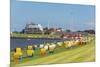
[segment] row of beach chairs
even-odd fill
[[[36,48],[39,48],[40,56],[44,57],[45,55],[46,57],[47,52],[52,53],[54,53],[55,49],[57,48],[61,49],[58,47],[65,47],[66,49],[69,48],[76,47],[80,47],[87,44],[88,43],[89,43],[95,38],[91,37],[82,37],[78,39],[67,40],[63,42],[49,43],[44,44],[46,45],[42,44],[38,45],[40,46],[34,45],[35,46],[29,45],[28,45],[26,50],[27,56],[25,57],[24,58],[33,58],[34,56],[35,51],[39,49]],[[14,61],[22,61],[23,60],[23,52],[21,48],[16,48],[13,55],[14,57]],[[34,46],[34,50],[33,48]]]

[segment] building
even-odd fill
[[[39,34],[43,32],[43,26],[42,28],[41,24],[37,24],[31,23],[30,24],[26,24],[25,29],[24,28],[23,33],[30,34]]]

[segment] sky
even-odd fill
[[[21,1],[11,0],[11,11],[10,15],[11,13],[10,19],[11,17],[11,31],[20,31],[26,27],[24,26],[28,23],[32,23],[31,22],[38,24],[40,24],[44,27],[47,27],[49,23],[49,27],[52,28],[50,27],[57,28],[63,28],[64,30],[69,29],[75,31],[80,30],[95,29],[95,6],[91,5],[82,5],[76,4],[78,5],[74,4],[59,4],[51,3],[35,2],[29,2]]]

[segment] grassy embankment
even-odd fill
[[[11,33],[11,37],[15,37],[22,38],[59,38],[59,36],[58,35],[54,35],[50,34],[51,35],[45,34],[27,34],[15,33]]]
[[[37,54],[39,54],[39,52],[38,50],[35,54],[35,57],[32,59],[25,59],[21,62],[17,63],[12,63],[11,61],[11,66],[14,67],[16,67],[26,65],[26,66],[29,65],[33,65],[48,64],[56,64],[60,63],[58,64],[63,63],[70,63],[85,62],[91,62],[95,61],[95,41],[92,41],[92,42],[88,44],[81,47],[69,49],[64,49],[66,48],[62,47],[58,49],[59,48],[56,49],[54,54],[47,54],[47,56],[45,57],[41,57]]]

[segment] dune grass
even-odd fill
[[[76,47],[70,49],[66,49],[63,47],[62,47],[58,49],[56,49],[54,54],[46,54],[48,55],[44,57],[40,57],[38,54],[38,53],[37,51],[37,56],[35,56],[35,57],[31,59],[26,61],[24,60],[23,62],[17,63],[11,63],[11,65],[12,67],[25,66],[35,65],[50,64],[57,64],[68,63],[72,63],[87,62],[91,62],[95,61],[95,41],[94,40],[90,43],[88,43],[88,44],[81,47],[76,48]]]
[[[13,33],[12,32],[11,37],[24,38],[48,38],[46,37],[51,38],[60,38],[60,36],[56,35],[50,35],[42,33],[40,34],[29,34],[17,33]]]

